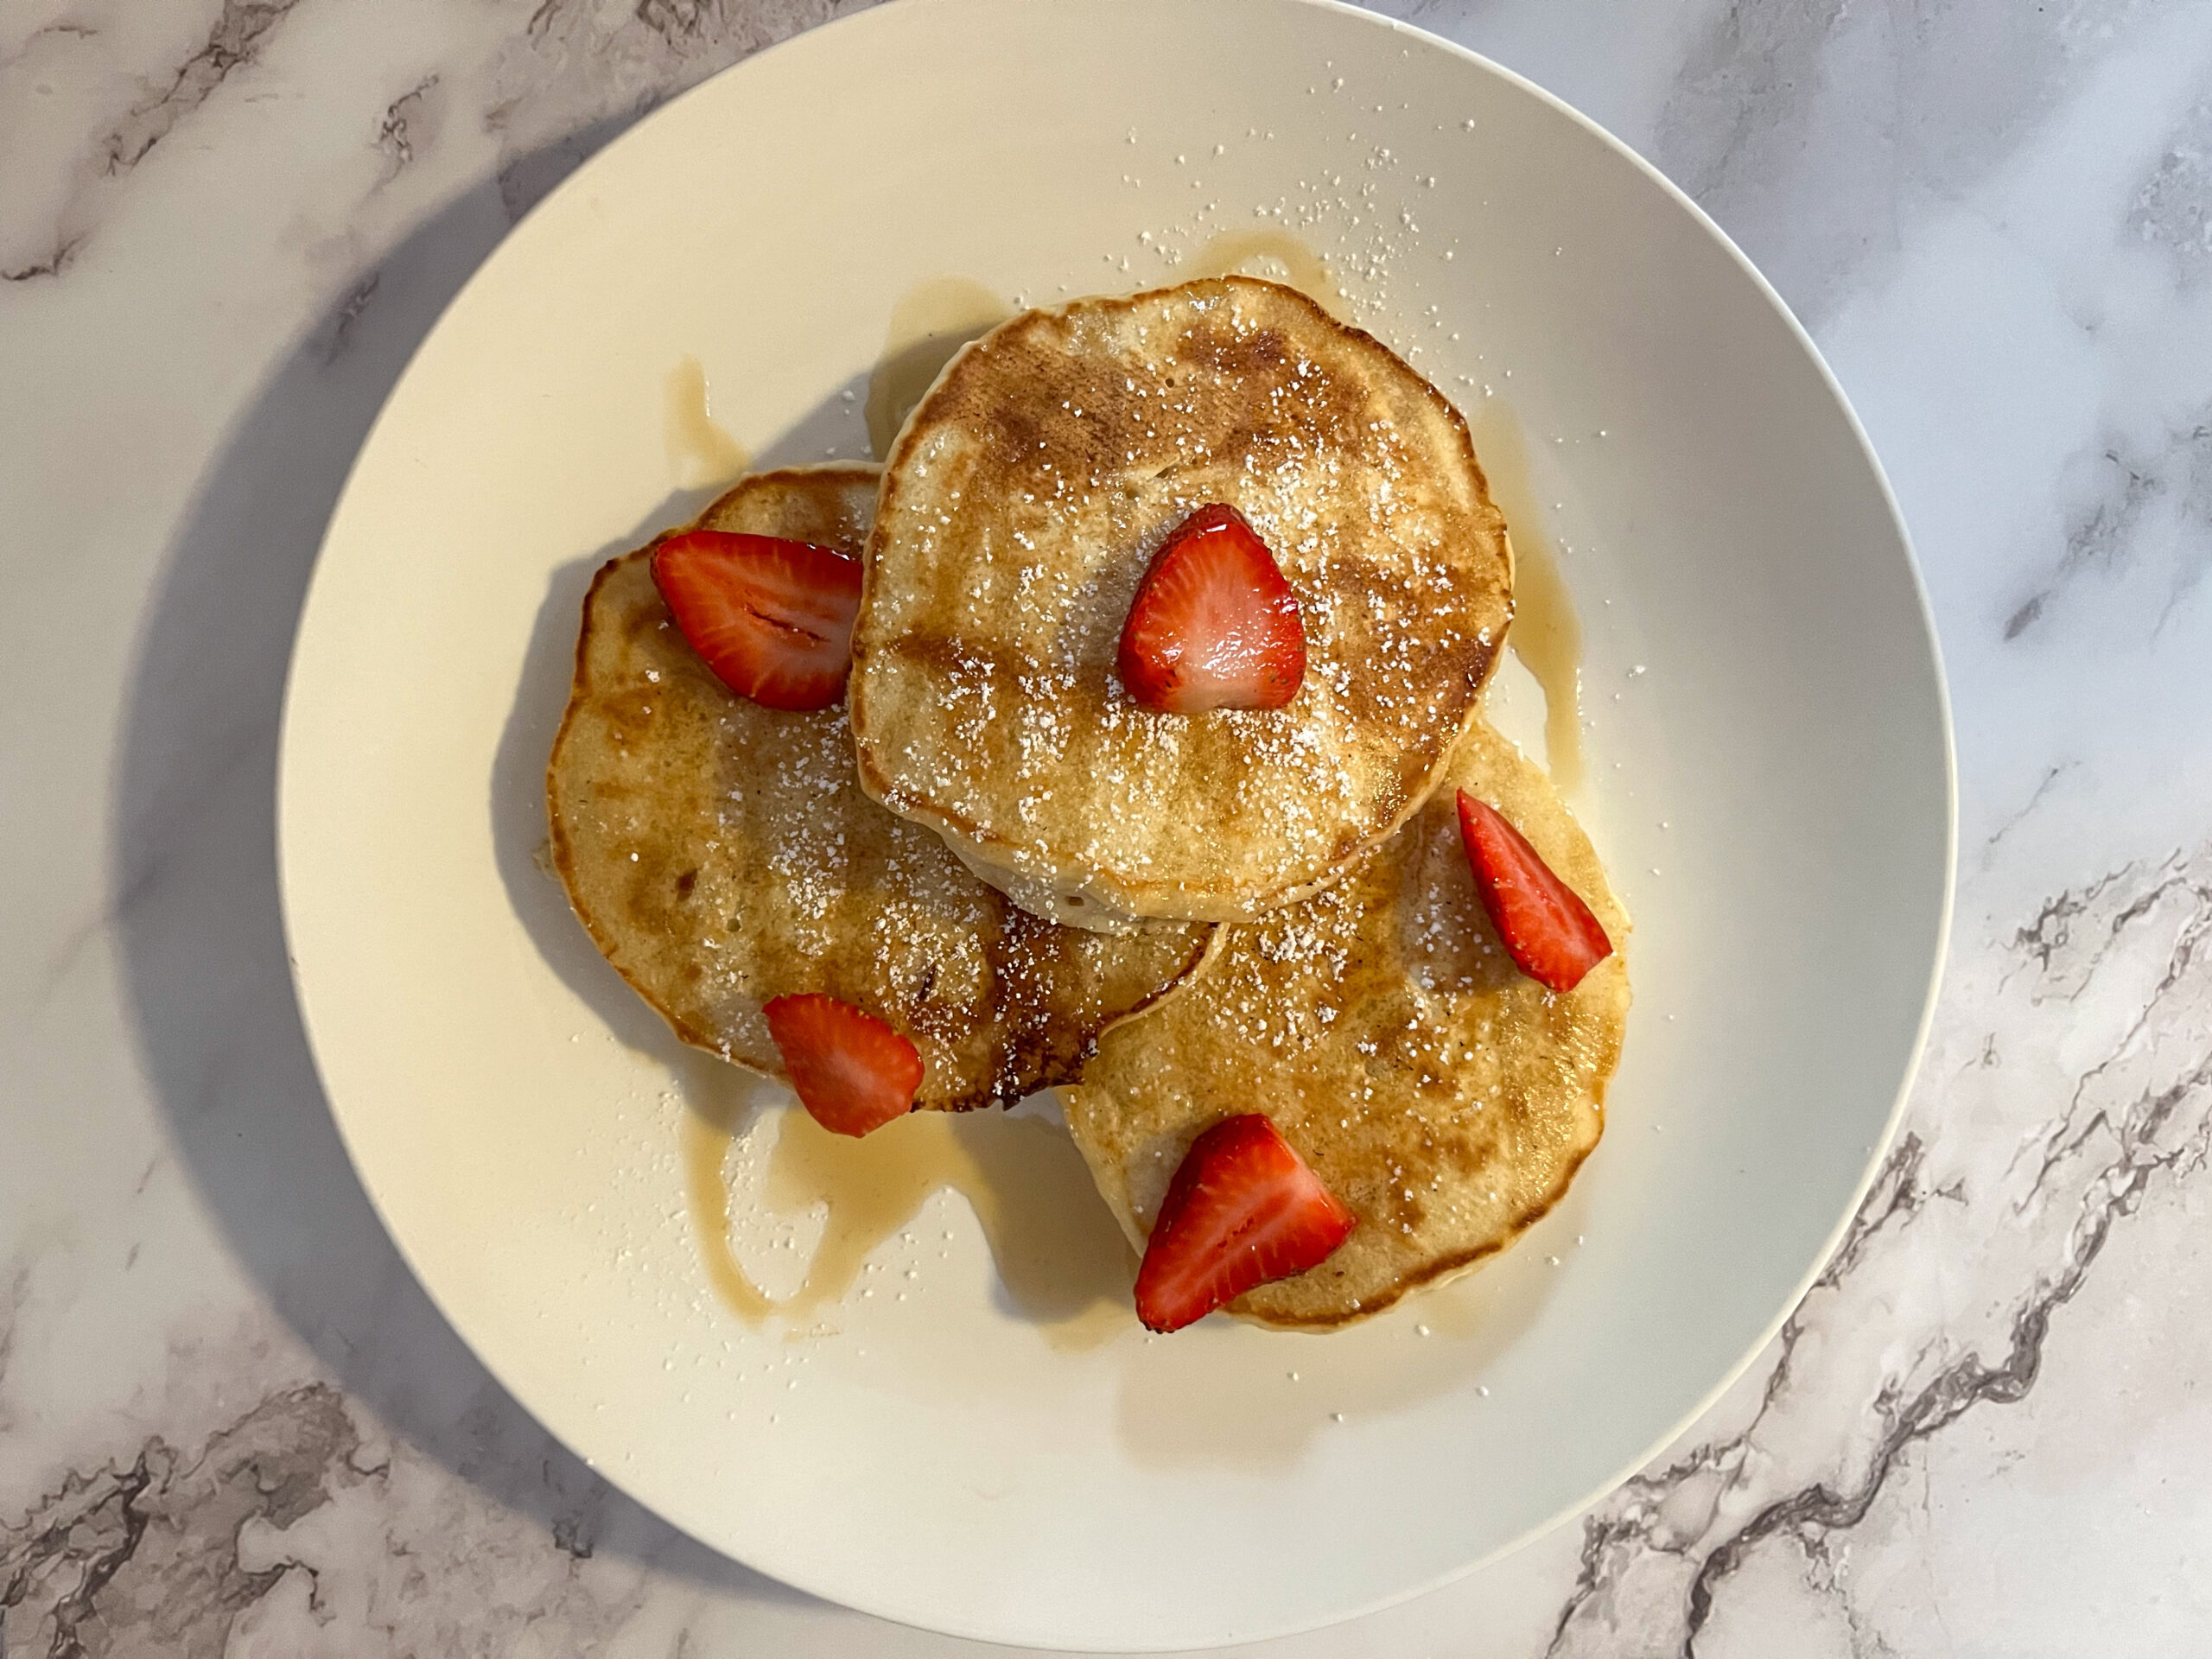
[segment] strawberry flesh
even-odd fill
[[[1509,954],[1522,971],[1558,994],[1571,991],[1596,964],[1612,953],[1612,944],[1581,897],[1558,878],[1522,835],[1494,809],[1462,790],[1457,798],[1462,837],[1484,908]]]
[[[1198,510],[1168,537],[1149,564],[1128,615],[1119,645],[1116,672],[1128,693],[1140,705],[1160,712],[1189,714],[1219,709],[1270,709],[1288,704],[1300,686],[1306,665],[1306,645],[1299,601],[1266,544],[1235,508],[1217,503]]]
[[[908,1112],[923,1077],[923,1064],[912,1042],[882,1021],[826,994],[779,995],[765,1005],[764,1014],[791,1085],[804,1107],[822,1127],[835,1133],[859,1137]]]
[[[830,707],[843,696],[850,659],[850,639],[861,595],[861,569],[859,562],[828,547],[768,537],[695,529],[660,542],[652,557],[652,575],[682,632],[711,671],[732,691],[771,709],[801,712]]]
[[[1164,1333],[1186,1326],[1258,1286],[1308,1270],[1331,1255],[1353,1230],[1357,1219],[1307,1166],[1265,1115],[1249,1114],[1224,1119],[1198,1136],[1175,1173],[1152,1230],[1135,1286],[1136,1311],[1146,1327]]]

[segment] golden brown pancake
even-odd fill
[[[1421,804],[1473,711],[1510,615],[1510,554],[1463,421],[1446,399],[1382,346],[1287,287],[1230,276],[1020,315],[969,346],[951,363],[903,429],[887,467],[856,634],[850,706],[863,786],[895,811],[936,829],[971,867],[1038,912],[1086,927],[1113,927],[1140,917],[1246,919],[1313,893],[1340,877]],[[1191,512],[1216,501],[1236,506],[1266,542],[1300,601],[1309,660],[1300,694],[1281,710],[1158,715],[1130,702],[1112,675],[1120,630],[1152,553]]]
[[[882,1019],[913,1039],[925,1064],[918,1106],[966,1110],[1071,1077],[1103,1032],[1161,996],[1200,962],[1211,929],[1167,924],[1114,939],[1041,922],[968,873],[935,835],[877,806],[856,785],[845,710],[777,712],[734,695],[712,676],[683,638],[652,580],[649,546],[613,560],[600,571],[586,599],[570,702],[548,770],[553,858],[578,915],[607,958],[686,1042],[761,1073],[784,1075],[760,1009],[779,994],[823,991]],[[697,527],[779,536],[857,551],[864,541],[877,483],[874,467],[841,466],[765,474],[745,480],[707,510]]]
[[[1503,1248],[1554,1204],[1600,1136],[1603,1093],[1618,1060],[1630,991],[1620,950],[1629,926],[1592,849],[1541,773],[1482,721],[1452,755],[1444,789],[1366,864],[1328,893],[1248,925],[1227,928],[1207,973],[1154,1014],[1107,1035],[1077,1085],[1062,1090],[1069,1123],[1105,1198],[1140,1247],[1190,1141],[1224,1116],[1263,1110],[1359,1222],[1347,1243],[1315,1269],[1249,1292],[1230,1311],[1274,1325],[1326,1327],[1349,1323]],[[1496,805],[1592,907],[1617,948],[1571,992],[1556,996],[1515,969],[1482,908],[1457,826],[1454,785]]]

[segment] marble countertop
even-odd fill
[[[325,518],[369,420],[438,309],[517,218],[593,149],[673,91],[849,5],[808,0],[13,0],[0,14],[0,1655],[887,1655],[989,1652],[818,1605],[701,1548],[601,1484],[505,1397],[430,1307],[368,1210],[321,1103],[289,988],[278,924],[270,810],[278,698],[296,613]],[[1841,1253],[1771,1347],[1718,1407],[1638,1478],[1549,1537],[1439,1593],[1341,1630],[1268,1645],[1268,1656],[2176,1654],[2212,1651],[2212,1249],[2204,1234],[2212,1091],[2212,20],[2181,0],[1963,0],[1853,6],[1836,0],[1427,0],[1386,8],[1517,68],[1612,128],[1689,190],[1764,268],[1817,338],[1874,435],[1916,536],[1955,694],[1962,800],[1957,925],[1936,1028],[1900,1138]]]

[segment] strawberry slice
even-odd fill
[[[1484,906],[1510,955],[1522,971],[1556,993],[1570,992],[1614,948],[1601,925],[1579,895],[1558,878],[1522,835],[1494,809],[1461,790],[1457,798],[1462,836]]]
[[[1306,668],[1306,646],[1299,602],[1268,549],[1235,508],[1217,503],[1200,508],[1170,535],[1154,557],[1135,597],[1120,639],[1116,672],[1131,697],[1141,705],[1161,712],[1188,714],[1218,709],[1267,709],[1283,707],[1297,694]]]
[[[859,1137],[908,1112],[923,1077],[923,1064],[912,1041],[880,1020],[826,994],[779,995],[765,1005],[764,1014],[793,1089],[811,1116],[828,1131]]]
[[[1331,1255],[1353,1230],[1357,1219],[1314,1174],[1264,1114],[1248,1114],[1221,1120],[1196,1138],[1172,1180],[1150,1236],[1135,1286],[1135,1309],[1146,1327],[1164,1333],[1185,1326],[1259,1285],[1308,1270]]]
[[[829,547],[763,536],[696,530],[676,534],[660,543],[651,557],[654,580],[685,638],[715,676],[733,691],[771,709],[799,711],[830,708],[844,695],[850,656],[850,639],[861,589],[860,563]]]

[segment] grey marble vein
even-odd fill
[[[2075,471],[2078,481],[2063,550],[2037,588],[2005,620],[2004,638],[2012,641],[2038,624],[2062,592],[2088,575],[2125,575],[2143,562],[2165,555],[2164,588],[2159,611],[2161,621],[2198,585],[2212,560],[2212,404],[2185,411],[2178,423],[2164,425],[2145,442],[2114,434],[2102,451]],[[2171,519],[2167,536],[2145,536],[2149,523],[2163,516]]]
[[[432,73],[386,106],[375,141],[387,162],[385,182],[389,183],[415,156],[416,143],[434,141],[436,126],[443,113],[443,101],[432,98],[441,86],[442,76]]]
[[[322,332],[322,359],[326,365],[334,361],[348,349],[362,315],[373,300],[382,279],[382,270],[372,270],[353,285],[347,291]]]
[[[220,12],[198,48],[171,68],[143,76],[149,88],[79,156],[66,163],[73,177],[60,205],[46,251],[34,257],[0,266],[0,278],[18,283],[60,275],[81,254],[116,185],[226,83],[234,72],[256,61],[268,39],[300,0],[224,0]],[[57,25],[38,32],[46,38],[96,39],[99,31],[88,26]],[[38,35],[22,49],[27,56]]]
[[[234,70],[255,61],[266,39],[299,0],[226,0],[204,45],[179,66],[168,85],[151,98],[134,106],[125,119],[106,135],[99,146],[104,171],[113,175],[135,167],[182,121],[213,95]]]
[[[2184,283],[2193,288],[2212,270],[2212,99],[2197,104],[2182,127],[2172,136],[2156,168],[2138,191],[2128,214],[2128,227],[2146,244],[2164,250],[2173,260]]]
[[[2056,1321],[2082,1291],[2113,1234],[2151,1195],[2200,1173],[2212,1143],[2212,846],[2157,867],[2131,867],[2052,897],[2012,934],[2008,954],[2027,971],[1999,988],[2016,1005],[2061,1013],[2118,963],[2158,967],[2141,1001],[2056,1103],[2027,1094],[2009,1103],[2035,1157],[2016,1158],[1984,1187],[1965,1171],[1934,1185],[1926,1129],[1909,1128],[1892,1152],[1844,1242],[1801,1310],[1786,1323],[1747,1423],[1635,1479],[1585,1522],[1580,1573],[1546,1653],[1560,1656],[1606,1654],[1627,1634],[1611,1615],[1624,1599],[1638,1610],[1636,1651],[1694,1655],[1737,1575],[1758,1552],[1785,1545],[1812,1562],[1863,1523],[1916,1449],[1980,1408],[2018,1406],[2036,1386]],[[1917,1218],[1931,1199],[1945,1198],[1982,1212],[2000,1195],[2013,1222],[2017,1287],[1976,1341],[1931,1332],[1906,1368],[1859,1381],[1861,1430],[1807,1478],[1777,1486],[1762,1477],[1768,1442],[1787,1439],[1809,1379],[1800,1373],[1808,1331],[1829,1327],[1865,1279],[1869,1297],[1886,1294],[1899,1262],[1878,1259],[1878,1243],[1908,1251]],[[1943,1081],[1924,1080],[1916,1118],[1924,1121],[1946,1105]],[[1999,1064],[1993,1041],[1967,1065],[1978,1071]],[[1682,1499],[1702,1483],[1717,1489],[1685,1508]]]
[[[1986,871],[1993,865],[2005,839],[2036,811],[2062,779],[2076,768],[2078,762],[2069,760],[2048,766],[2024,804],[2008,816],[1985,838],[1980,857],[1980,867]]]
[[[94,25],[63,19],[41,24],[29,31],[15,49],[0,54],[0,70],[14,67],[24,61],[41,41],[54,40],[91,40],[98,37],[101,31]]]
[[[1906,232],[1902,213],[1923,192],[1955,200],[2006,162],[2065,92],[2160,13],[2177,10],[2171,0],[2076,0],[2038,8],[2028,28],[2013,0],[1910,0],[1895,5],[1853,6],[1834,0],[1731,0],[1710,11],[1690,47],[1653,137],[1654,159],[1737,237],[1807,321],[1817,327],[1872,267],[1894,260]]]
[[[238,1613],[266,1595],[282,1576],[282,1568],[247,1569],[240,1560],[239,1535],[251,1520],[281,1530],[329,1501],[334,1477],[360,1444],[339,1394],[324,1385],[310,1385],[264,1400],[188,1458],[158,1436],[149,1438],[128,1465],[72,1473],[21,1520],[0,1531],[0,1599],[13,1644],[65,1659],[79,1655],[170,1653],[185,1659],[218,1659]]]

